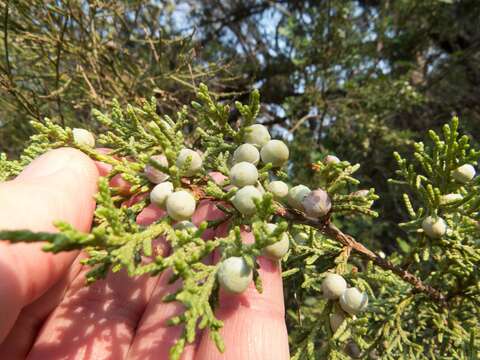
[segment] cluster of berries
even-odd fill
[[[193,195],[188,191],[183,189],[174,191],[173,183],[167,181],[170,176],[152,165],[147,165],[144,172],[147,178],[153,183],[157,184],[150,193],[150,201],[160,208],[166,210],[168,215],[173,219],[177,221],[184,221],[189,220],[194,213],[196,208],[196,201]],[[176,160],[176,167],[182,170],[182,175],[186,177],[192,177],[199,173],[202,168],[203,161],[201,155],[197,152],[193,150],[185,148],[180,151]],[[167,158],[163,155],[155,155],[150,159],[162,167],[168,168],[168,163]]]
[[[233,206],[244,216],[252,216],[256,210],[255,199],[261,200],[264,190],[259,181],[258,163],[270,164],[272,168],[281,168],[289,159],[289,149],[283,141],[272,139],[268,129],[260,124],[254,124],[245,129],[244,143],[233,152],[229,174],[230,186],[238,188],[231,201]],[[164,154],[153,155],[150,160],[158,166],[145,165],[144,173],[149,181],[156,184],[150,192],[150,201],[158,207],[165,210],[170,218],[178,222],[173,226],[177,229],[195,230],[196,226],[189,221],[196,210],[196,201],[191,192],[185,189],[174,189],[173,183],[169,181],[169,174],[159,169],[168,169],[168,161]],[[328,214],[333,205],[327,192],[322,189],[310,190],[306,185],[298,185],[291,188],[283,181],[273,180],[266,185],[267,191],[271,192],[276,200],[305,213],[307,217],[318,219]],[[240,293],[246,290],[253,278],[252,270],[243,257],[232,256],[223,260],[219,267],[218,274],[219,283],[227,292]],[[344,310],[353,314],[358,310],[358,297],[366,296],[359,293],[356,288],[346,289],[346,283],[339,275],[329,275],[325,281],[324,293],[327,298],[334,299],[337,293]],[[180,151],[176,160],[176,166],[184,177],[193,177],[202,170],[203,160],[199,152],[185,148]],[[282,259],[289,250],[289,234],[285,232],[280,235],[280,240],[262,249],[262,255],[274,261]],[[95,141],[91,133],[82,129],[74,129],[73,133],[75,142],[93,147]],[[323,160],[327,164],[335,164],[341,162],[337,157],[330,155]],[[276,224],[266,223],[265,228],[266,234],[272,234],[276,228]],[[334,283],[343,281],[343,290],[330,290]]]
[[[447,230],[447,222],[440,216],[431,215],[424,218],[422,225],[423,232],[429,237],[435,239],[440,238],[446,234]],[[474,179],[476,172],[474,168],[471,164],[465,164],[453,170],[452,176],[456,182],[463,185],[467,184]],[[463,200],[463,195],[456,193],[449,193],[451,194],[442,195],[440,199],[440,204],[443,205],[451,204]]]
[[[272,140],[267,128],[260,124],[255,124],[246,128],[245,143],[239,146],[233,153],[233,165],[230,171],[229,176],[231,184],[239,188],[232,200],[234,207],[242,214],[248,216],[254,214],[256,210],[254,199],[261,199],[264,190],[258,182],[259,174],[256,166],[260,161],[264,164],[271,164],[273,168],[280,168],[288,161],[289,155],[289,150],[285,143],[280,140]],[[288,189],[287,185],[281,181],[275,183],[282,183]]]
[[[348,288],[346,280],[340,275],[333,273],[329,273],[323,281],[321,286],[324,298],[331,300],[338,300],[341,309],[338,309],[330,315],[330,326],[334,334],[347,317],[347,313],[353,316],[357,315],[366,309],[368,305],[368,295],[355,287]]]
[[[246,128],[245,143],[241,145],[234,151],[232,159],[233,164],[229,173],[230,184],[238,189],[232,200],[232,204],[242,215],[249,216],[254,214],[256,210],[254,199],[261,199],[264,191],[259,181],[259,174],[256,166],[261,162],[265,164],[271,164],[273,168],[280,168],[288,161],[289,151],[285,143],[279,140],[272,140],[267,128],[259,123]],[[228,292],[241,293],[246,290],[252,280],[253,275],[252,270],[242,257],[230,257],[222,261],[218,273],[219,284]],[[281,234],[280,240],[271,245],[267,246],[263,249],[262,255],[272,260],[277,261],[284,257],[289,249],[289,237],[286,232]],[[279,192],[283,198],[288,192],[288,187],[283,181],[274,181],[269,184],[268,189],[277,199]],[[276,225],[272,223],[266,223],[265,228],[267,233],[271,234],[276,230]]]

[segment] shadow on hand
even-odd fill
[[[130,279],[124,270],[117,273],[110,273],[105,280],[100,280],[85,287],[85,269],[74,281],[60,304],[53,312],[45,324],[32,350],[27,359],[71,359],[75,358],[90,359],[121,359],[125,358],[139,322],[157,279],[145,276]]]

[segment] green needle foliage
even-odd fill
[[[328,193],[333,205],[328,214],[316,219],[308,218],[301,209],[293,208],[267,191],[255,201],[256,211],[252,216],[243,216],[231,203],[238,190],[228,180],[233,151],[244,142],[245,128],[255,122],[260,106],[259,92],[253,91],[247,104],[235,104],[243,120],[234,126],[229,121],[230,107],[211,94],[205,85],[200,85],[197,99],[190,108],[184,106],[173,117],[159,114],[156,98],[145,102],[142,107],[124,106],[113,100],[110,113],[92,112],[105,130],[97,137],[97,143],[112,150],[107,153],[74,141],[72,129],[61,127],[48,120],[31,122],[37,132],[19,160],[9,162],[4,154],[0,158],[0,177],[5,180],[14,176],[35,157],[53,148],[68,146],[76,147],[95,160],[111,165],[112,169],[108,176],[100,178],[93,230],[83,234],[64,222],[56,223],[59,233],[36,233],[25,230],[0,232],[0,238],[15,242],[47,241],[44,250],[56,253],[81,248],[89,255],[83,262],[91,268],[87,275],[87,284],[102,278],[110,271],[126,270],[130,276],[171,274],[171,280],[182,283],[177,291],[165,296],[164,302],[178,301],[184,305],[183,313],[170,319],[171,326],[182,325],[184,331],[170,351],[170,359],[179,359],[186,344],[194,343],[198,329],[206,329],[221,352],[224,348],[220,333],[222,322],[215,317],[219,286],[217,276],[220,263],[209,264],[202,261],[218,249],[222,260],[233,256],[242,257],[252,270],[257,290],[263,291],[256,258],[262,254],[265,248],[278,242],[287,231],[291,248],[282,263],[292,359],[347,359],[353,357],[373,359],[475,359],[480,355],[479,272],[480,255],[478,233],[480,199],[478,180],[459,184],[451,174],[462,164],[477,164],[480,152],[469,148],[469,139],[458,135],[458,118],[444,128],[443,137],[430,131],[431,145],[415,144],[415,163],[410,164],[396,153],[399,179],[391,181],[405,188],[404,201],[411,221],[400,225],[406,232],[400,243],[401,252],[392,254],[388,260],[363,246],[336,226],[353,218],[369,227],[378,215],[371,207],[377,198],[374,189],[358,191],[359,182],[354,176],[360,165],[342,161],[335,163],[319,161],[313,164],[314,175],[313,182]],[[168,175],[176,190],[188,190],[200,203],[214,202],[225,215],[219,219],[200,223],[197,229],[175,229],[173,219],[167,216],[147,225],[138,225],[135,219],[150,203],[148,195],[153,186],[143,171],[148,164]],[[322,296],[322,282],[329,271],[342,275],[350,287],[354,286],[369,295],[369,310],[355,316],[344,313],[337,301],[327,300]],[[192,158],[179,168],[176,159],[184,147],[202,151],[203,167],[194,177],[182,177],[191,164]],[[273,169],[270,163],[259,167],[259,188],[267,189],[270,180],[295,178],[288,165],[283,169]],[[445,235],[435,239],[429,238],[422,229],[422,221],[430,215],[443,217],[449,227]],[[110,180],[119,175],[131,185],[128,191],[110,186]],[[171,248],[170,254],[156,252],[153,241],[163,238]],[[243,243],[241,229],[252,230],[254,243]],[[330,322],[335,313],[344,316],[344,321],[333,331]],[[206,239],[205,232],[226,224],[228,229]],[[153,155],[165,154],[167,167],[151,159]],[[441,197],[447,194],[459,194],[463,197],[448,203]],[[228,177],[222,182],[214,181],[213,172]],[[273,232],[269,232],[265,223],[278,224]]]

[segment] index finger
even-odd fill
[[[288,337],[285,319],[283,288],[280,264],[261,256],[257,260],[259,267],[258,272],[262,282],[263,292],[259,293],[252,282],[245,292],[238,294],[232,294],[220,291],[220,306],[215,312],[215,316],[225,323],[220,332],[225,344],[225,353],[220,353],[208,333],[204,333],[196,354],[198,359],[214,360],[219,359],[265,359],[286,360],[290,358],[289,354]],[[242,231],[242,238],[245,243],[254,243],[254,235],[250,232]],[[224,232],[226,228],[218,230]]]
[[[52,222],[59,220],[65,220],[81,231],[89,231],[91,224],[95,203],[93,196],[96,191],[98,173],[93,161],[79,151],[69,148],[63,148],[50,151],[34,160],[16,179],[0,184],[0,229],[5,230],[27,229],[35,231],[57,231]],[[77,252],[72,252],[55,255],[41,251],[43,243],[27,244],[23,243],[13,244],[0,241],[0,319],[0,343],[5,338],[23,306],[35,300],[58,280],[75,258]]]

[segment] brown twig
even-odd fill
[[[61,30],[60,37],[57,44],[56,58],[55,67],[55,84],[57,90],[60,89],[60,67],[62,47],[64,40],[64,36],[67,28],[68,22],[68,15],[67,15]],[[58,92],[56,97],[57,105],[61,121],[62,126],[65,126],[65,122],[64,115],[62,109],[62,103],[61,99],[60,92]]]
[[[435,288],[425,283],[419,278],[413,274],[395,265],[387,259],[384,259],[374,252],[365,247],[364,245],[358,242],[351,236],[344,233],[333,224],[328,216],[322,219],[316,220],[307,218],[300,214],[294,213],[283,208],[279,210],[278,214],[288,220],[307,225],[316,228],[330,238],[335,240],[354,251],[363,257],[369,259],[376,265],[385,270],[389,270],[403,279],[414,287],[415,291],[425,293],[433,300],[443,306],[447,306],[447,297]]]
[[[12,76],[11,71],[11,67],[9,57],[8,35],[8,31],[9,11],[9,1],[7,0],[5,4],[4,27],[4,48],[5,54],[6,72],[9,78],[10,80]]]

